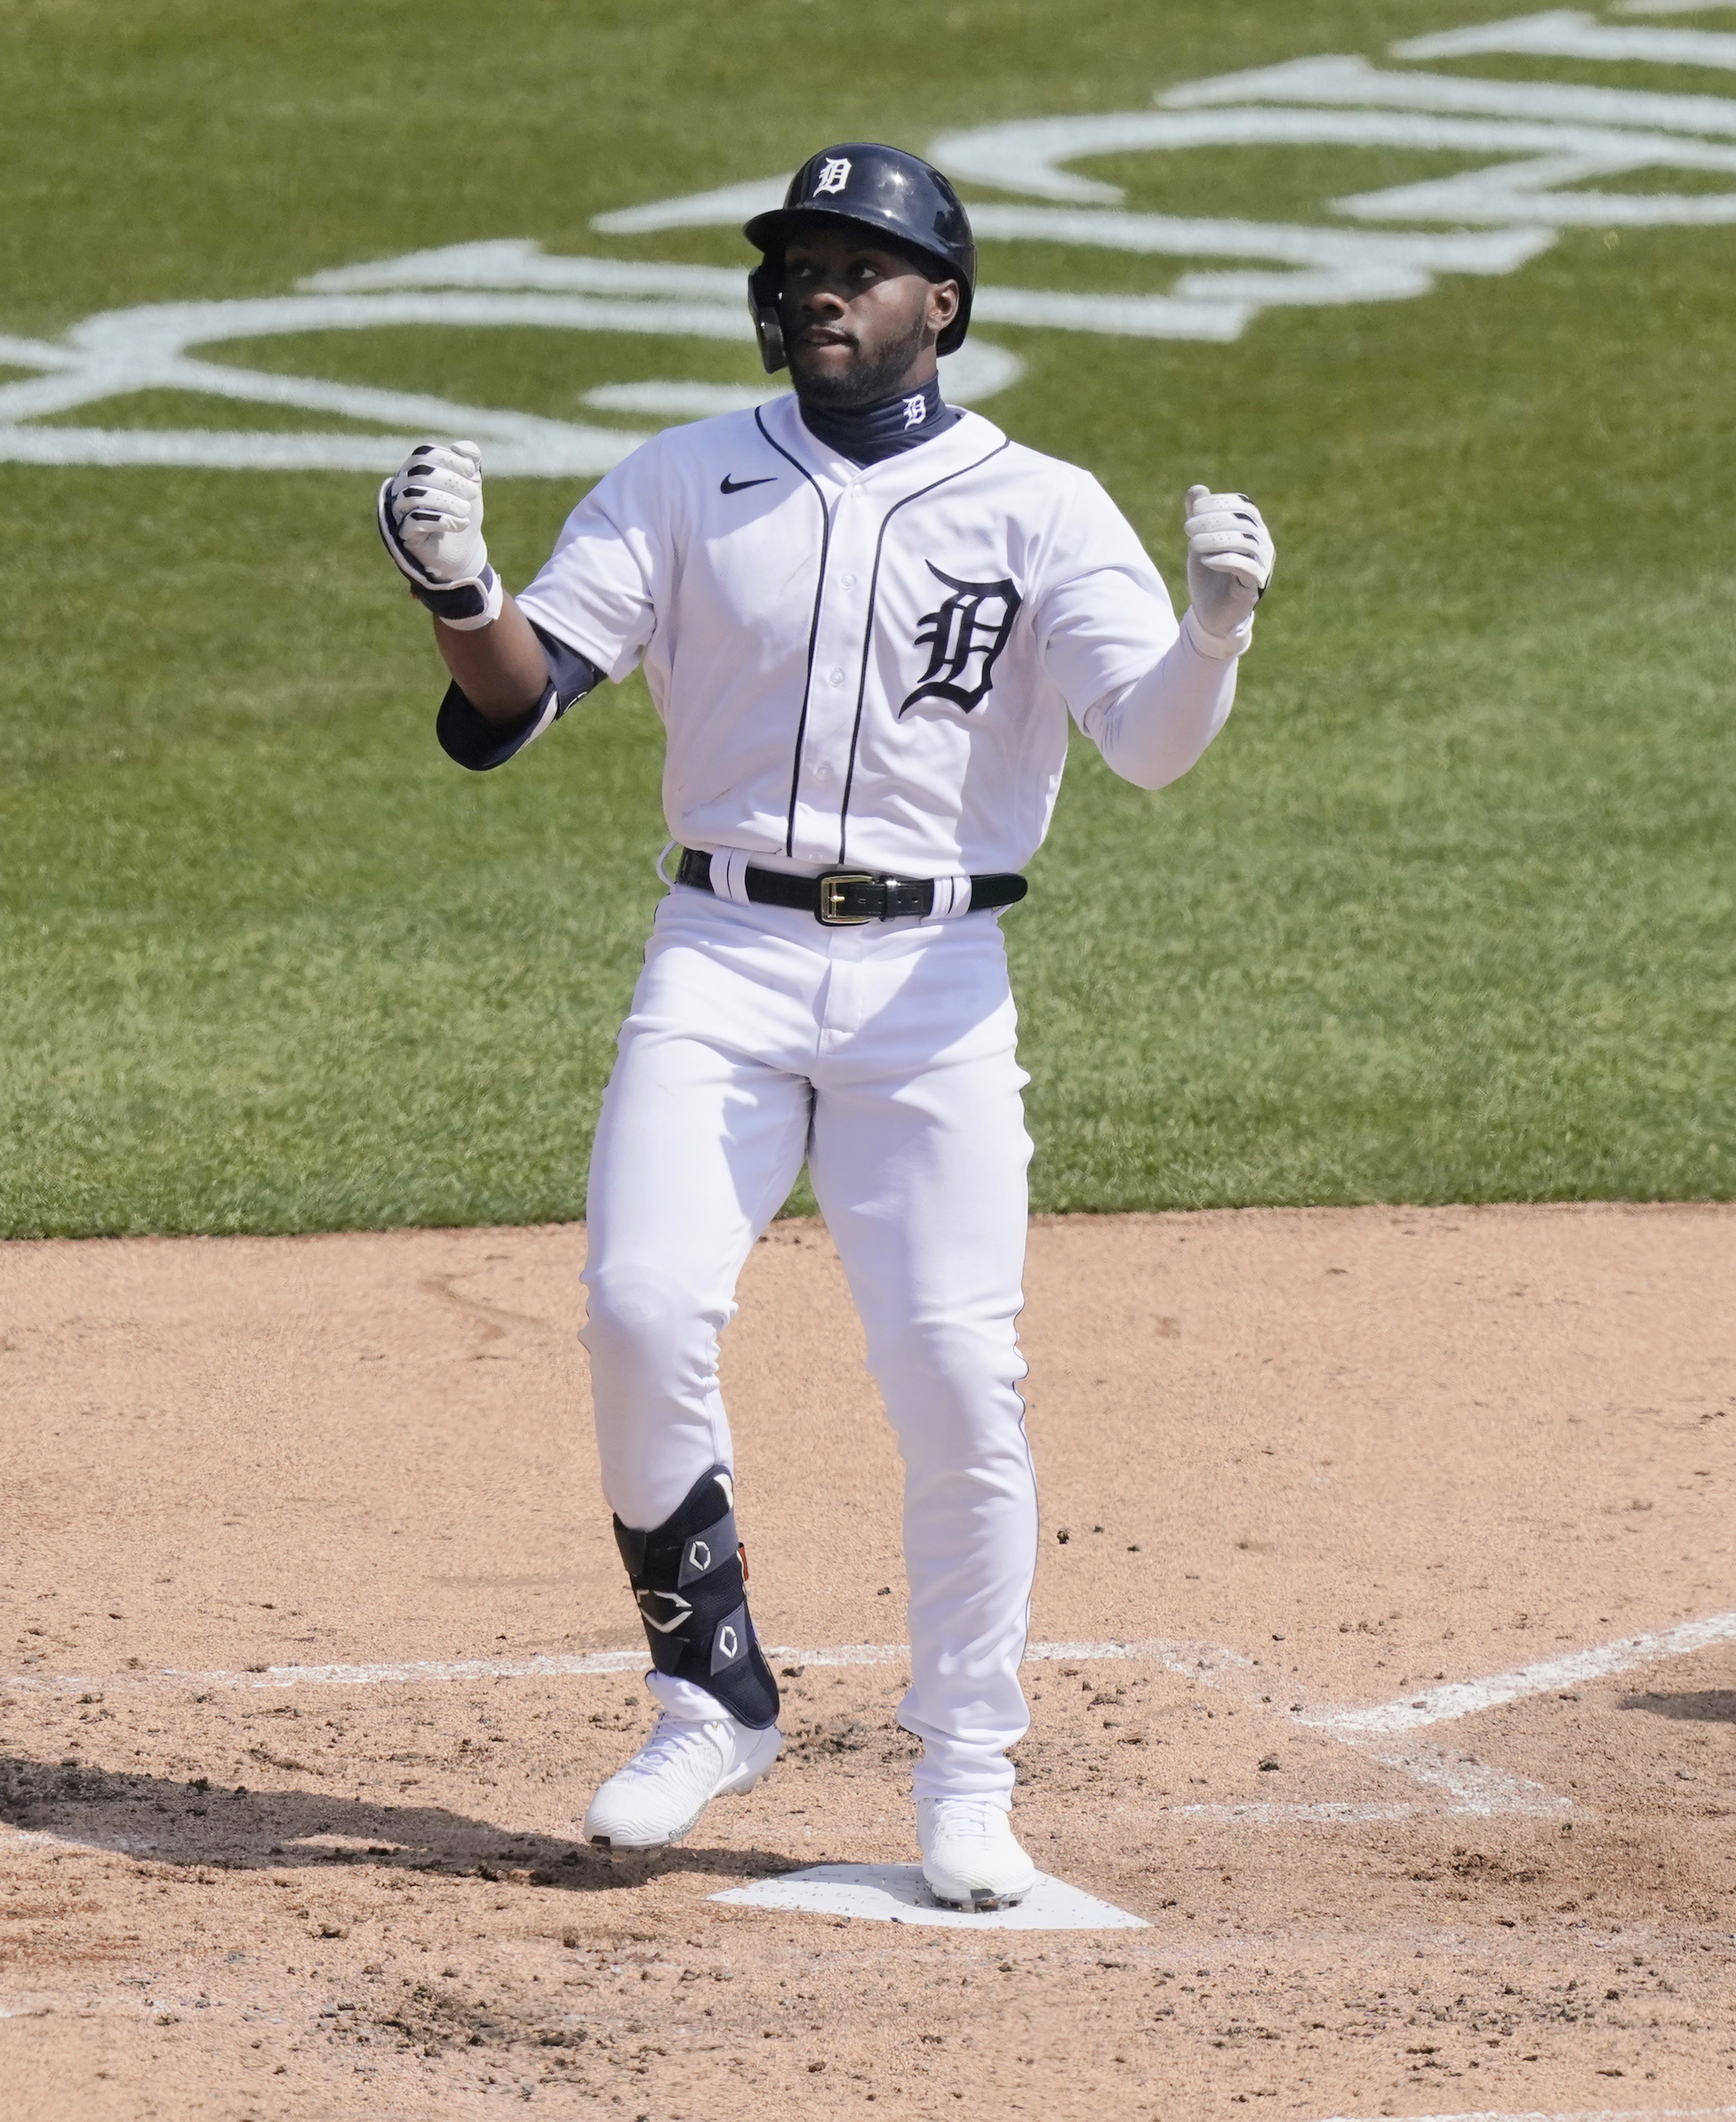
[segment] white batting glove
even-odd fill
[[[1198,626],[1221,640],[1244,631],[1272,577],[1276,548],[1259,510],[1244,494],[1216,493],[1198,484],[1189,488],[1186,498],[1187,572],[1192,611]]]
[[[483,511],[480,449],[472,442],[418,444],[398,472],[380,486],[376,516],[383,543],[416,597],[457,630],[476,630],[495,621],[502,608],[504,588],[490,565],[482,530]]]

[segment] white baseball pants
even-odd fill
[[[866,1331],[868,1357],[903,1456],[912,1680],[898,1721],[925,1743],[915,1794],[978,1796],[1010,1805],[1014,1773],[1004,1753],[1029,1722],[1019,1683],[1035,1557],[1037,1499],[1017,1381],[1029,1157],[1003,939],[992,914],[828,928],[803,912],[729,902],[679,886],[660,905],[595,1136],[589,1190],[586,1325],[604,1493],[625,1524],[649,1530],[665,1520],[710,1466],[734,1464],[717,1376],[718,1336],[734,1313],[736,1279],[753,1245],[786,1199],[805,1160]],[[652,1673],[648,1685],[675,1715],[715,1716],[716,1704],[691,1684]]]

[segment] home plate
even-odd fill
[[[1036,1930],[1094,1930],[1148,1927],[1142,1919],[1042,1873],[1029,1894],[1017,1906],[985,1913],[970,1913],[936,1905],[917,1865],[838,1864],[810,1867],[710,1896],[717,1902],[766,1909],[931,1926]]]

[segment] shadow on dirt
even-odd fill
[[[1631,1694],[1623,1698],[1620,1705],[1623,1709],[1639,1710],[1681,1721],[1736,1723],[1736,1690],[1719,1690],[1678,1694],[1648,1693]]]
[[[235,1869],[278,1869],[297,1865],[362,1864],[487,1879],[510,1878],[570,1891],[603,1891],[638,1886],[654,1872],[681,1872],[737,1880],[768,1877],[799,1867],[800,1860],[763,1850],[675,1847],[652,1856],[612,1860],[578,1841],[510,1830],[441,1808],[338,1797],[298,1790],[263,1791],[217,1786],[203,1777],[189,1782],[0,1755],[0,1824],[160,1863]]]

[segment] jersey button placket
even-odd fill
[[[794,852],[803,859],[826,862],[838,860],[839,838],[838,805],[846,775],[855,716],[855,691],[866,614],[864,591],[868,573],[862,549],[872,547],[872,512],[853,506],[836,511],[831,555],[823,597],[803,756]],[[843,501],[859,503],[861,489],[853,484],[844,488]]]

